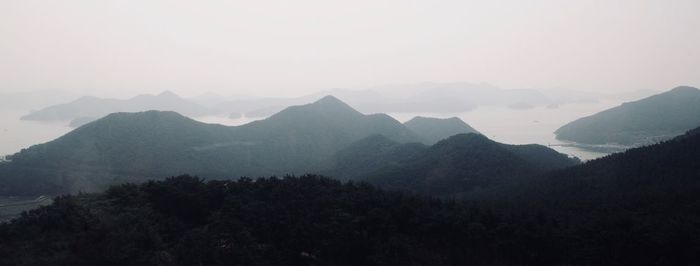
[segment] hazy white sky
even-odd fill
[[[563,88],[591,90],[667,89],[680,84],[700,86],[700,0],[557,1],[459,1],[361,0],[343,1],[321,0],[268,1],[88,0],[0,0],[0,91],[19,91],[51,88],[78,91],[157,92],[168,89],[187,95],[203,91],[237,94],[297,95],[330,88],[365,88],[380,84],[430,81],[443,82],[464,81],[489,83],[506,88]]]

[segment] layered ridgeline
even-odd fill
[[[228,178],[244,176],[282,175],[288,173],[303,173],[311,170],[346,145],[371,135],[380,134],[399,142],[419,142],[420,138],[396,120],[384,114],[363,115],[331,95],[311,104],[290,107],[266,119],[235,127],[201,123],[172,112],[115,113],[81,127],[53,141],[31,147],[11,156],[11,162],[0,164],[0,195],[28,194],[33,195],[97,190],[118,182],[144,180],[150,178],[190,173],[211,178]]]
[[[103,194],[60,197],[50,206],[31,211],[13,222],[0,226],[0,265],[133,265],[154,264],[177,265],[562,265],[695,265],[700,259],[700,209],[700,163],[700,128],[674,140],[609,156],[531,179],[519,186],[511,187],[507,197],[498,197],[495,201],[479,200],[464,205],[431,199],[384,192],[365,185],[343,184],[338,181],[310,176],[295,178],[204,182],[185,176],[139,185],[114,186]],[[485,144],[475,134],[448,139],[442,145],[468,138]],[[369,144],[387,142],[376,136],[366,140]]]
[[[463,133],[479,133],[479,132],[460,119],[455,117],[444,119],[418,116],[404,123],[405,126],[417,134],[423,139],[425,143],[431,145],[447,137]]]
[[[568,157],[542,145],[509,145],[496,142],[476,133],[454,135],[431,146],[414,143],[403,144],[381,136],[374,136],[361,140],[338,152],[325,166],[329,168],[319,172],[344,180],[356,180],[365,181],[386,189],[406,191],[436,196],[463,197],[476,191],[499,189],[515,181],[550,171],[579,164],[579,159]]]
[[[680,135],[693,128],[700,126],[700,90],[692,87],[678,87],[666,92],[633,102],[625,103],[620,106],[606,110],[596,114],[576,120],[565,125],[555,131],[558,139],[587,144],[616,144],[634,146],[653,143]]]
[[[186,100],[171,92],[166,91],[157,95],[141,95],[128,99],[106,99],[88,96],[80,98],[69,103],[54,105],[31,113],[22,117],[25,120],[52,121],[71,121],[71,125],[76,127],[105,116],[111,113],[122,112],[138,112],[150,110],[175,111],[187,116],[198,116],[210,114],[212,111],[202,106],[190,101]]]

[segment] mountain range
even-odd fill
[[[383,191],[362,183],[347,183],[315,176],[252,179],[244,178],[234,181],[205,181],[189,176],[179,176],[137,185],[129,184],[113,186],[103,193],[58,197],[52,205],[28,212],[10,223],[0,224],[0,264],[15,265],[69,264],[74,265],[116,265],[165,264],[190,265],[314,265],[319,264],[354,265],[694,265],[700,258],[699,219],[700,191],[700,127],[669,141],[616,154],[582,164],[522,179],[515,179],[498,195],[481,194],[467,203]],[[435,151],[458,141],[463,149],[488,146],[489,153],[501,153],[503,147],[475,134],[464,134],[439,142]],[[388,142],[380,137],[371,137],[365,141],[369,147]]]
[[[23,116],[21,119],[26,120],[51,121],[71,121],[72,126],[78,126],[105,116],[111,113],[122,112],[136,112],[152,110],[173,111],[189,116],[200,116],[213,113],[212,111],[205,107],[182,98],[168,90],[158,95],[139,95],[129,99],[106,99],[89,96],[85,96],[68,103],[50,106]]]
[[[344,180],[364,181],[389,190],[397,190],[435,196],[464,197],[478,191],[499,188],[520,179],[526,179],[535,175],[558,169],[562,169],[580,163],[578,159],[573,159],[541,145],[509,145],[496,142],[476,133],[461,133],[442,140],[431,146],[414,143],[399,143],[382,136],[372,136],[357,142],[337,153],[327,165],[329,169],[321,173]]]
[[[453,126],[437,132],[418,133],[385,114],[364,115],[336,98],[327,96],[311,104],[290,107],[266,119],[235,127],[197,122],[174,112],[152,111],[137,113],[115,113],[80,127],[53,141],[31,147],[9,157],[11,162],[0,164],[0,179],[5,184],[0,194],[26,194],[31,195],[100,190],[110,184],[188,173],[214,178],[252,177],[270,175],[299,174],[322,169],[323,164],[335,153],[357,141],[372,135],[381,135],[398,143],[424,142],[428,144],[432,141],[421,137],[440,138],[440,134],[460,133]],[[445,125],[460,124],[465,133],[473,130],[462,122],[451,119]]]
[[[584,144],[615,144],[629,146],[636,146],[652,144],[659,141],[669,139],[682,134],[686,131],[700,126],[700,90],[692,87],[681,86],[666,92],[645,98],[637,101],[625,103],[621,105],[595,114],[587,117],[580,118],[561,127],[555,131],[556,137],[561,140],[571,141]]]

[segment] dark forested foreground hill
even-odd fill
[[[382,136],[373,136],[359,141],[336,153],[326,165],[327,169],[319,172],[344,180],[357,180],[369,182],[385,189],[407,191],[434,196],[465,197],[476,192],[483,193],[528,179],[532,176],[578,164],[580,160],[570,158],[542,145],[509,145],[496,142],[479,134],[471,133],[454,135],[431,146],[427,146],[415,143],[399,143]]]
[[[675,197],[671,191],[650,201],[639,193],[636,203],[609,201],[599,205],[582,205],[557,198],[547,199],[558,208],[554,210],[519,202],[510,202],[511,206],[475,202],[464,204],[377,190],[367,185],[344,184],[339,181],[312,176],[203,182],[197,178],[182,176],[138,185],[127,184],[112,187],[104,193],[60,197],[51,205],[30,211],[10,223],[0,225],[0,265],[695,265],[700,258],[698,194]],[[663,210],[668,205],[676,205],[670,210]]]
[[[510,217],[475,207],[467,208],[454,203],[446,203],[436,200],[380,191],[365,185],[342,184],[338,181],[310,176],[296,178],[201,182],[195,178],[183,176],[139,185],[124,185],[112,187],[104,194],[60,197],[53,205],[32,211],[11,223],[0,226],[0,265],[317,265],[486,265],[524,263],[550,264],[567,258],[556,254],[561,248],[548,242],[559,238],[551,220],[530,214]]]
[[[686,131],[700,126],[700,89],[682,86],[673,89],[667,92],[652,96],[638,101],[626,103],[590,116],[581,118],[567,124],[556,130],[556,134],[558,139],[587,144],[648,145],[662,140],[666,140],[682,134]]]
[[[551,210],[564,211],[573,206],[577,207],[580,212],[606,213],[605,217],[610,222],[618,222],[624,224],[635,219],[651,219],[652,221],[630,224],[629,230],[639,230],[640,235],[655,226],[652,219],[662,217],[667,219],[665,226],[673,227],[672,222],[680,226],[687,222],[700,225],[700,169],[700,127],[671,140],[654,145],[632,149],[622,153],[614,154],[576,166],[547,174],[530,180],[508,194],[512,196],[509,200],[525,202],[530,205],[543,207]],[[696,233],[688,236],[687,241],[700,241],[700,234]],[[579,220],[588,220],[587,216],[578,216]]]

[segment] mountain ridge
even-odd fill
[[[597,145],[602,144],[616,144],[632,146],[645,145],[668,139],[682,134],[686,131],[700,126],[700,90],[689,86],[679,86],[669,91],[651,96],[637,101],[624,103],[622,105],[605,110],[590,116],[584,117],[571,122],[561,127],[555,131],[556,137],[561,140],[572,141],[580,143]]]
[[[171,91],[164,91],[159,94],[155,95],[146,94],[138,95],[128,99],[120,99],[102,98],[91,96],[83,96],[71,102],[49,106],[21,117],[22,120],[55,121],[67,121],[90,118],[94,120],[112,113],[121,112],[135,112],[152,110],[171,111],[175,111],[190,116],[199,116],[212,113],[209,109],[180,97]]]
[[[397,190],[434,196],[467,197],[475,190],[490,189],[501,186],[515,179],[528,177],[578,164],[579,160],[571,158],[541,145],[509,145],[496,142],[476,133],[457,134],[430,146],[414,143],[401,144],[381,136],[372,136],[357,142],[345,149],[339,151],[328,165],[330,167],[318,172],[344,180],[365,181],[388,190]]]
[[[14,191],[24,191],[22,183],[31,183],[22,194],[51,194],[84,191],[96,191],[110,184],[129,181],[136,182],[158,176],[169,176],[187,173],[216,178],[230,178],[234,176],[264,176],[303,173],[311,170],[325,159],[348,144],[370,135],[381,134],[400,142],[417,142],[420,138],[390,116],[380,114],[366,115],[358,112],[335,97],[328,96],[306,105],[291,107],[267,119],[239,126],[227,126],[198,122],[172,111],[148,111],[136,113],[114,113],[80,127],[53,141],[33,146],[11,156],[11,162],[0,167],[0,180],[8,185],[1,189],[0,194],[10,194]]]
[[[457,117],[444,118],[442,119],[417,116],[403,123],[404,125],[424,139],[424,143],[428,145],[434,144],[441,140],[460,133],[480,133],[469,125]]]

